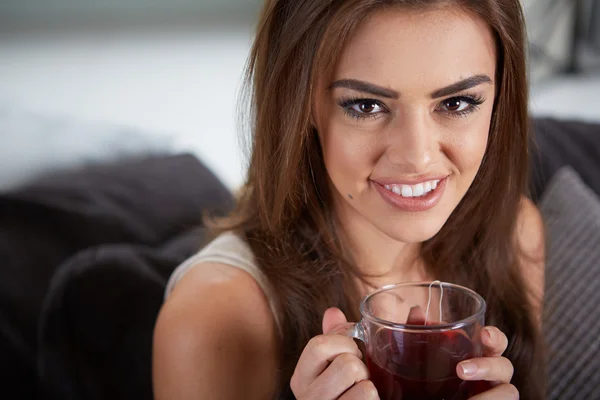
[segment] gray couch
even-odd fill
[[[546,225],[548,242],[547,247],[545,311],[544,316],[544,331],[548,353],[548,400],[586,399],[600,399],[600,360],[597,356],[600,346],[600,313],[598,307],[600,300],[600,124],[544,119],[535,120],[536,141],[532,151],[532,197],[537,201]]]

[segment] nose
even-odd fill
[[[419,173],[427,171],[429,166],[434,162],[435,154],[438,151],[439,147],[435,126],[427,120],[427,116],[415,113],[399,119],[396,123],[389,127],[387,134],[386,158],[397,168],[401,168],[408,173]]]

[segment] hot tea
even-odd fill
[[[404,332],[384,329],[375,334],[370,345],[371,351],[367,356],[366,360],[372,380],[378,390],[381,400],[460,400],[467,399],[469,395],[469,383],[461,380],[456,373],[457,363],[475,356],[475,349],[470,339],[462,331],[422,332]]]
[[[486,306],[485,300],[473,290],[451,283],[436,281],[432,282],[409,282],[385,286],[370,293],[361,303],[361,322],[348,325],[343,334],[364,342],[364,352],[371,379],[378,390],[381,400],[463,400],[487,390],[490,386],[484,382],[462,381],[456,373],[457,365],[462,361],[482,356],[482,344],[480,338],[480,330],[484,326]]]

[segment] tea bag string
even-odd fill
[[[425,317],[425,321],[424,325],[428,325],[427,324],[431,302],[432,290],[432,286],[435,284],[439,284],[441,293],[440,292],[439,311],[439,319],[441,323],[443,320],[442,309],[443,293],[444,295],[443,286],[443,282],[439,281],[440,280],[436,280],[432,282],[431,282],[429,286],[428,293],[428,300]]]

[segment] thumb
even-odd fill
[[[334,307],[335,308],[330,308],[325,311],[323,318],[322,326],[324,334],[330,333],[335,330],[339,327],[343,325],[348,324],[346,317],[343,312],[339,309]]]

